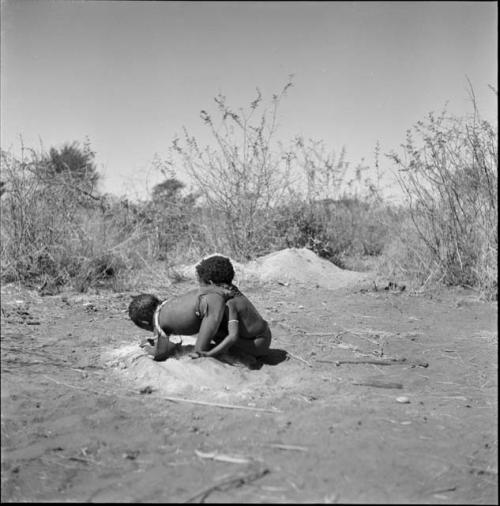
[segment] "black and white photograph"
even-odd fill
[[[497,1],[0,0],[0,77],[1,503],[498,504],[498,5]]]

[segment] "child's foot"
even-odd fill
[[[252,355],[246,353],[240,350],[232,349],[227,355],[237,362],[251,369],[259,369],[262,365],[258,359]]]
[[[219,354],[215,357],[213,358],[216,358],[222,362],[232,366],[241,367],[243,364],[235,357],[226,351],[225,353],[221,353]]]

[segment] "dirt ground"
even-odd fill
[[[497,304],[480,302],[472,291],[446,290],[424,295],[372,286],[336,290],[271,283],[259,286],[239,286],[269,321],[273,332],[272,360],[254,371],[207,358],[182,362],[190,379],[197,366],[220,373],[218,387],[189,388],[175,397],[225,406],[168,400],[165,391],[150,382],[152,376],[133,378],[133,362],[109,361],[112,352],[137,343],[148,334],[133,326],[126,313],[131,293],[103,292],[91,294],[68,293],[43,297],[10,284],[2,287],[1,370],[2,501],[155,502],[258,502],[498,504],[498,375]],[[194,286],[193,281],[176,284],[167,293],[180,293]],[[143,369],[165,367],[151,360]],[[234,390],[230,378],[235,377],[243,388]]]

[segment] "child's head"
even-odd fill
[[[234,277],[234,270],[229,258],[216,254],[205,258],[196,265],[196,270],[200,281],[208,284],[208,283],[212,282],[216,284],[224,283],[225,284],[231,284]]]
[[[129,306],[128,312],[131,319],[136,325],[143,329],[152,331],[154,328],[154,324],[153,319],[156,308],[160,304],[160,300],[156,296],[149,294],[140,294],[140,295],[132,297],[132,301]]]

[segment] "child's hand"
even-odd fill
[[[142,348],[144,348],[148,346],[148,344],[152,346],[155,346],[155,339],[151,338],[146,338],[142,340],[139,345]]]
[[[147,344],[145,344],[141,346],[143,350],[144,350],[146,354],[154,356],[155,354],[155,350],[156,348]]]
[[[208,356],[207,353],[208,352],[203,352],[196,351],[189,353],[189,357],[193,359],[201,358],[204,357]]]

